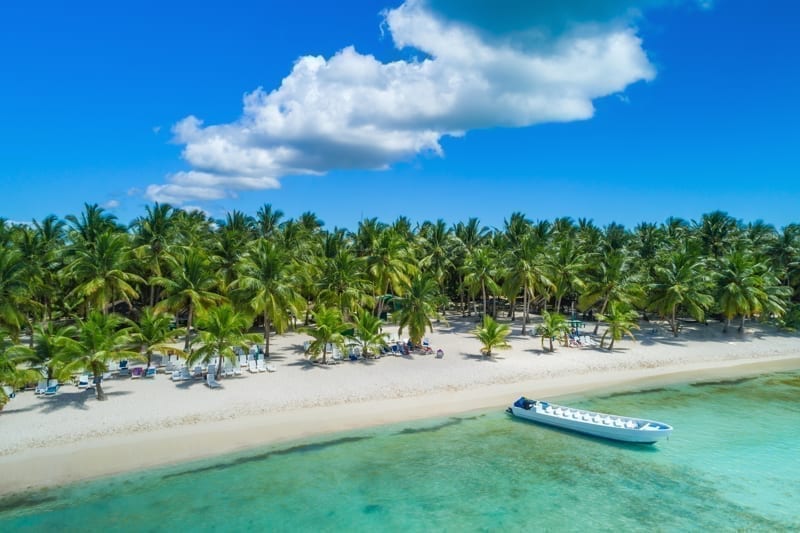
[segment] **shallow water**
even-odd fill
[[[571,406],[660,420],[676,427],[671,440],[652,446],[614,443],[520,421],[498,411],[394,426],[344,434],[119,477],[0,500],[0,531],[101,528],[121,531],[173,529],[305,531],[378,530],[407,531],[532,530],[637,530],[680,531],[702,529],[777,531],[800,530],[800,445],[800,373],[782,373],[729,382],[705,383],[568,401]]]

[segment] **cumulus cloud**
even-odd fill
[[[506,1],[505,9],[517,14],[505,23],[480,25],[487,15],[457,18],[449,3],[443,0],[407,0],[401,6],[384,12],[384,26],[397,48],[417,51],[417,59],[383,62],[348,45],[332,57],[302,56],[278,88],[268,92],[261,87],[244,97],[242,117],[228,124],[208,125],[191,115],[173,126],[175,141],[185,146],[181,155],[192,169],[168,175],[164,184],[149,185],[145,194],[152,200],[177,204],[235,197],[242,191],[277,188],[281,177],[303,174],[322,174],[334,169],[383,169],[421,154],[442,155],[441,137],[464,135],[468,130],[498,127],[525,127],[546,122],[563,122],[588,119],[594,114],[593,99],[623,91],[629,84],[653,78],[655,74],[633,24],[636,2],[560,2],[556,13],[544,13],[539,2]],[[605,7],[596,13],[578,9],[597,4]],[[569,5],[575,7],[575,18],[570,18]],[[488,6],[474,0],[467,5]],[[540,6],[538,13],[529,6]]]
[[[108,209],[112,209],[116,208],[120,206],[120,202],[119,201],[115,199],[110,199],[112,200],[109,200],[103,204],[102,205],[103,208]]]

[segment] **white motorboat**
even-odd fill
[[[531,400],[521,396],[507,411],[517,417],[582,433],[613,440],[636,443],[651,444],[669,437],[673,429],[670,425],[656,421],[608,414],[572,408],[554,404],[544,401]]]

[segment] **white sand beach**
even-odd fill
[[[613,352],[592,347],[572,348],[559,346],[554,353],[542,351],[539,337],[520,336],[520,322],[514,323],[510,350],[497,351],[490,359],[479,354],[480,343],[469,333],[475,326],[475,318],[451,317],[448,323],[439,323],[429,337],[433,346],[446,352],[442,359],[431,355],[387,356],[374,360],[344,361],[334,365],[309,364],[301,350],[305,335],[294,333],[273,337],[271,361],[278,371],[223,379],[221,389],[211,390],[200,380],[174,383],[163,373],[152,379],[113,378],[103,383],[109,399],[98,403],[92,391],[65,384],[56,396],[44,397],[29,391],[19,393],[0,414],[0,495],[221,454],[257,446],[369,426],[503,407],[520,395],[542,398],[706,379],[715,379],[800,368],[800,337],[752,323],[743,335],[734,328],[724,335],[721,324],[687,324],[677,339],[664,327],[653,323],[643,324],[635,342],[627,339],[617,343]]]

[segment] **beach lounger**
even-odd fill
[[[272,372],[276,372],[277,368],[275,365],[270,363],[271,364],[266,364],[265,367],[266,371],[272,373]]]
[[[146,378],[153,378],[155,377],[157,372],[157,368],[153,366],[149,366],[145,371],[143,377]]]
[[[258,371],[256,361],[252,360],[248,361],[248,371],[251,373],[258,373]]]
[[[210,388],[214,389],[219,388],[223,386],[217,381],[216,380],[213,372],[209,372],[206,376],[206,382],[209,388]]]
[[[175,381],[191,380],[191,376],[188,367],[182,366],[179,370],[173,371],[171,379]]]
[[[44,394],[47,389],[48,385],[48,384],[47,380],[39,380],[39,381],[34,390],[35,395],[36,394]]]
[[[145,370],[141,367],[135,367],[131,369],[131,373],[130,374],[132,379],[136,379],[141,378]]]
[[[197,379],[202,379],[203,377],[203,367],[200,365],[196,365],[192,371],[191,373],[191,377]]]
[[[234,368],[232,364],[229,360],[225,360],[223,367],[223,376],[228,377],[232,377],[234,374]]]
[[[85,389],[89,388],[89,375],[87,374],[83,374],[79,376],[77,386],[80,389]]]
[[[260,359],[256,361],[256,368],[258,372],[266,372],[266,364],[264,359]]]
[[[49,396],[54,395],[58,392],[59,385],[57,380],[51,380],[48,384],[48,386],[44,393],[44,395]]]

